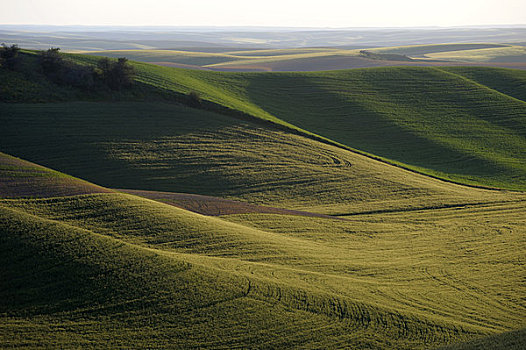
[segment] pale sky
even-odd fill
[[[507,24],[526,24],[526,0],[359,0],[266,0],[262,1],[240,0],[143,0],[0,0],[0,24],[45,24],[68,25],[152,25],[175,26],[266,26],[299,27],[378,27],[401,26],[449,26]]]

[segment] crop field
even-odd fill
[[[110,190],[95,185],[29,162],[13,157],[0,152],[0,197],[5,198],[34,197],[58,197],[68,195],[111,192]]]
[[[273,131],[254,124],[209,112],[197,112],[191,108],[165,103],[120,102],[116,103],[69,102],[40,104],[5,104],[0,107],[6,117],[2,149],[38,163],[111,188],[120,188],[201,194],[240,200],[248,200],[260,204],[328,214],[368,211],[387,205],[392,208],[438,205],[451,205],[498,200],[500,194],[481,190],[473,190],[447,183],[430,181],[428,177],[410,173],[339,148],[277,130]]]
[[[314,213],[302,211],[284,209],[251,204],[246,202],[236,201],[215,197],[192,194],[153,191],[121,189],[117,191],[150,199],[171,205],[197,213],[209,216],[215,216],[252,213],[295,215],[313,217],[336,218],[335,216]]]
[[[316,73],[275,73],[271,74],[225,73],[174,70],[149,65],[140,78],[143,82],[163,89],[182,92],[197,91],[206,99],[275,123],[321,136],[343,145],[399,163],[405,164],[412,169],[445,179],[478,185],[516,189],[525,189],[524,156],[525,102],[514,96],[521,97],[526,76],[523,72],[489,68],[472,68],[471,72],[479,70],[481,76],[488,75],[483,84],[462,75],[463,69],[452,68],[382,68]],[[504,94],[518,87],[512,96]]]
[[[96,56],[119,57],[125,56],[133,60],[166,66],[175,67],[225,71],[243,71],[247,72],[262,71],[324,71],[340,69],[361,68],[391,66],[406,66],[469,65],[504,67],[526,69],[525,46],[506,44],[476,43],[468,44],[445,44],[386,47],[365,49],[375,55],[363,55],[362,49],[326,48],[306,48],[243,50],[219,52],[208,52],[185,50],[158,50],[144,49],[122,50],[82,51],[77,52]]]
[[[426,54],[426,56],[432,59],[463,62],[525,62],[526,60],[526,47],[522,46],[507,46],[505,47],[487,48],[468,50],[464,50],[458,51],[456,50]]]
[[[192,52],[190,51],[164,50],[109,50],[105,51],[92,51],[88,53],[92,55],[110,57],[126,57],[132,60],[152,63],[161,62],[185,64],[195,66],[205,67],[212,64],[235,61],[244,58],[243,56],[221,53]]]
[[[3,335],[10,346],[58,344],[62,347],[110,344],[114,347],[140,346],[159,347],[333,347],[426,348],[514,329],[524,321],[524,306],[520,300],[525,291],[521,279],[525,218],[517,214],[525,211],[526,199],[463,208],[358,215],[344,221],[326,218],[269,214],[243,214],[207,217],[168,205],[124,194],[102,194],[34,199],[9,199],[0,201],[2,248],[11,258],[3,261],[8,285],[2,289]]]
[[[493,49],[497,48],[504,49],[511,47],[511,45],[501,44],[477,43],[468,43],[466,44],[456,43],[450,44],[422,45],[417,45],[393,47],[375,48],[369,50],[373,52],[406,55],[412,57],[421,57],[419,58],[429,57],[434,54],[442,53],[467,51],[468,52],[475,50],[488,49]]]
[[[179,69],[135,62],[135,86],[123,91],[87,91],[53,84],[36,71],[31,74],[1,71],[0,124],[0,347],[5,348],[321,349],[522,349],[525,343],[526,315],[524,268],[526,256],[526,74],[517,70],[465,67],[393,67],[305,73],[230,73]],[[86,66],[97,61],[96,56],[65,55]],[[269,50],[246,57],[280,56],[289,53]],[[187,99],[190,92],[200,97],[198,101]]]

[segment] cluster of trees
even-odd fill
[[[82,66],[64,59],[59,53],[60,48],[52,48],[41,52],[39,58],[40,67],[45,75],[54,82],[60,85],[65,85],[77,87],[85,89],[92,89],[95,85],[95,80],[92,67]]]
[[[58,48],[50,48],[49,50],[41,51],[38,57],[38,68],[47,78],[60,85],[71,86],[87,90],[98,88],[105,86],[113,90],[120,90],[132,85],[135,73],[133,68],[126,58],[120,58],[113,60],[106,58],[99,60],[97,66],[82,65],[66,59],[61,55]],[[23,59],[27,59],[29,56],[20,54],[20,48],[16,45],[7,46],[5,43],[0,48],[0,67],[6,69],[14,71],[24,71],[30,69],[32,63],[22,65]]]
[[[0,48],[0,66],[6,68],[10,70],[18,70],[21,63],[20,48],[16,45],[7,46],[4,42]]]
[[[96,67],[80,65],[65,59],[60,55],[59,48],[52,48],[46,51],[42,51],[40,55],[40,64],[43,71],[46,76],[57,84],[73,86],[85,89],[92,89],[98,85],[103,84],[113,90],[119,90],[131,86],[133,82],[134,70],[126,58],[120,58],[116,61],[111,60],[104,58],[99,61]]]

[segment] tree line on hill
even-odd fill
[[[61,55],[58,47],[38,52],[36,60],[34,55],[24,52],[16,45],[7,46],[3,43],[0,47],[0,69],[4,69],[33,75],[35,71],[43,75],[48,79],[59,85],[74,87],[88,92],[101,89],[121,90],[129,87],[133,84],[135,73],[133,66],[131,66],[126,58],[111,59],[105,58],[98,59],[96,65],[85,65],[79,64]],[[198,92],[192,91],[187,94],[177,98],[178,102],[194,108],[216,110],[211,104],[205,104]]]
[[[101,86],[105,86],[113,90],[120,90],[129,87],[133,84],[133,80],[135,73],[133,68],[129,63],[127,59],[123,57],[116,60],[111,60],[107,58],[103,58],[98,61],[96,66],[82,65],[66,59],[59,52],[60,48],[51,48],[39,53],[38,60],[39,70],[49,79],[55,83],[60,85],[71,86],[87,90],[92,90]],[[0,67],[14,71],[19,71],[23,70],[23,55],[20,54],[20,48],[16,45],[8,46],[4,44],[0,48]]]

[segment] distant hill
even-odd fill
[[[0,42],[17,43],[25,47],[35,49],[47,49],[51,47],[61,47],[65,50],[150,49],[206,48],[215,52],[226,51],[258,49],[280,49],[320,47],[331,47],[359,49],[378,47],[406,46],[410,45],[456,43],[505,43],[524,42],[526,30],[525,25],[511,26],[487,26],[436,28],[350,28],[335,29],[301,28],[251,27],[177,27],[163,26],[159,27],[107,26],[72,26],[0,25]]]
[[[262,49],[235,50],[219,52],[199,51],[199,48],[188,48],[184,50],[162,50],[140,49],[118,50],[80,51],[86,54],[111,57],[126,56],[131,59],[144,62],[173,67],[226,71],[252,72],[257,71],[323,71],[343,69],[393,66],[484,66],[521,69],[526,69],[526,50],[524,46],[507,44],[457,44],[420,45],[359,49],[330,48]]]

